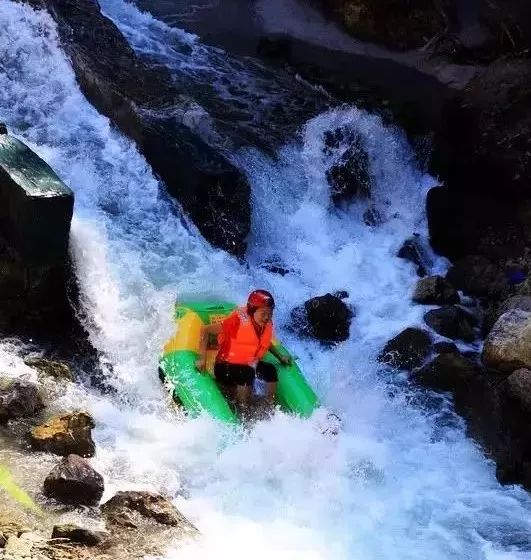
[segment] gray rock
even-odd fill
[[[520,369],[515,371],[507,377],[505,384],[505,391],[506,397],[512,401],[512,404],[527,415],[527,422],[531,416],[531,370],[527,369]]]
[[[446,279],[440,276],[432,276],[418,280],[412,299],[416,303],[428,305],[443,305],[460,303],[460,299],[457,291]]]
[[[155,521],[160,524],[179,528],[189,533],[194,534],[198,532],[194,525],[187,520],[166,498],[154,493],[142,491],[127,491],[123,492],[119,492],[101,506],[101,510],[109,522],[119,525],[133,528],[138,527],[138,516]]]
[[[420,366],[428,356],[431,350],[431,338],[428,332],[415,328],[407,328],[388,342],[379,356],[379,361],[395,368],[410,370]]]
[[[433,347],[435,351],[436,352],[440,354],[447,353],[458,353],[458,349],[456,345],[454,343],[446,342],[437,342],[439,343],[435,343]]]
[[[50,473],[44,481],[44,492],[46,496],[54,498],[62,503],[76,505],[96,505],[102,497],[104,489],[104,484],[103,477],[91,467],[87,460],[75,455],[70,455],[61,461]]]
[[[16,418],[31,416],[35,414],[43,408],[42,400],[37,385],[24,381],[15,380],[15,381],[10,380],[0,384],[0,423]]]
[[[403,244],[397,253],[397,257],[412,263],[416,265],[417,269],[417,273],[419,277],[424,277],[427,273],[427,269],[431,264],[425,253],[417,236],[407,239]]]
[[[426,365],[413,373],[414,378],[423,385],[441,391],[450,391],[456,393],[464,393],[469,385],[474,382],[476,377],[480,374],[480,369],[472,362],[460,354],[451,352],[438,355]]]
[[[459,306],[452,305],[428,311],[424,316],[425,323],[442,336],[453,339],[460,339],[469,342],[475,341],[476,336],[474,330],[476,323],[475,318],[469,313]]]
[[[505,313],[498,319],[485,342],[482,355],[483,363],[488,367],[506,372],[511,372],[521,368],[531,368],[531,312],[518,309],[513,309]]]
[[[88,546],[95,546],[101,544],[107,536],[107,533],[99,531],[94,531],[71,524],[66,524],[54,526],[52,533],[52,539],[67,539],[70,541]]]
[[[24,361],[25,364],[35,369],[40,373],[46,376],[64,380],[73,381],[74,379],[73,375],[68,365],[58,362],[40,358],[26,358]]]

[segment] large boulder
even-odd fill
[[[507,280],[503,271],[498,266],[482,256],[476,255],[471,255],[461,259],[454,263],[447,273],[446,278],[453,286],[472,296],[490,298],[499,298],[506,294],[509,288]]]
[[[445,337],[453,339],[460,339],[470,343],[475,340],[476,336],[474,329],[477,322],[472,315],[461,307],[456,305],[452,305],[428,311],[424,316],[425,323],[439,334]]]
[[[11,419],[32,416],[38,412],[43,408],[43,403],[37,385],[29,382],[17,380],[4,380],[0,382],[0,423],[3,423]]]
[[[480,373],[480,368],[472,361],[457,352],[445,352],[437,356],[427,364],[413,373],[414,378],[421,384],[428,387],[436,390],[447,391],[463,394],[467,392],[471,384],[476,383],[476,378]]]
[[[245,239],[250,229],[250,190],[245,177],[222,155],[206,143],[187,126],[186,116],[190,111],[169,72],[161,64],[152,69],[138,57],[113,22],[102,14],[96,0],[38,0],[54,17],[63,46],[68,55],[82,91],[93,105],[112,120],[121,131],[133,139],[156,173],[166,184],[170,193],[177,198],[208,242],[241,257],[245,250]]]
[[[500,303],[495,301],[487,308],[483,322],[482,329],[485,337],[489,333],[498,319],[505,313],[514,309],[519,309],[524,311],[531,312],[531,296],[523,295],[512,296]]]
[[[416,303],[427,305],[440,305],[455,304],[460,302],[460,298],[457,291],[447,280],[440,276],[433,276],[421,279],[417,282],[412,299]]]
[[[92,436],[92,430],[95,426],[94,421],[88,413],[82,412],[76,412],[51,418],[45,424],[34,427],[30,433],[30,442],[33,449],[65,456],[72,454],[78,455],[84,457],[92,457],[95,453],[95,446]]]
[[[299,306],[292,311],[293,327],[302,334],[311,336],[325,343],[333,343],[345,341],[349,338],[350,324],[351,320],[354,314],[351,308],[338,297],[329,293],[322,296],[315,297],[305,302],[303,306]]]
[[[87,460],[77,455],[69,455],[62,460],[49,474],[44,481],[43,489],[46,496],[54,498],[62,503],[76,505],[96,505],[100,500],[103,494],[104,488],[104,484],[103,477],[91,467]]]
[[[142,520],[141,518],[152,520],[160,524],[179,528],[191,534],[195,534],[198,532],[194,525],[187,520],[166,498],[155,493],[144,491],[122,491],[115,495],[100,507],[107,520],[111,523],[127,527],[136,528]]]
[[[387,343],[379,356],[379,361],[388,365],[394,368],[410,370],[420,366],[428,356],[431,350],[431,338],[428,332],[417,328],[407,328]]]
[[[531,312],[518,309],[513,309],[503,314],[496,322],[485,342],[482,355],[482,359],[487,367],[509,373],[520,368],[531,368]]]
[[[325,153],[329,155],[337,153],[341,154],[326,172],[327,179],[331,188],[331,197],[333,202],[337,203],[357,197],[368,197],[370,193],[369,159],[361,135],[350,128],[344,127],[325,132]]]

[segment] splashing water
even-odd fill
[[[42,156],[75,191],[76,203],[71,242],[87,325],[93,345],[102,353],[109,380],[119,391],[115,396],[102,395],[80,386],[71,388],[61,397],[58,407],[87,407],[97,420],[95,466],[106,477],[106,497],[123,488],[146,488],[166,492],[203,533],[197,542],[177,545],[168,552],[168,558],[275,558],[283,560],[365,559],[507,559],[531,557],[530,519],[531,501],[519,487],[501,487],[495,479],[493,466],[466,436],[459,421],[443,426],[436,411],[421,411],[410,404],[406,391],[390,391],[376,364],[375,355],[389,337],[421,320],[420,309],[410,304],[410,290],[415,276],[410,265],[394,257],[401,242],[414,231],[425,232],[423,200],[432,180],[420,172],[400,131],[384,126],[379,118],[350,107],[334,108],[312,119],[272,157],[253,147],[238,150],[231,157],[246,172],[253,190],[253,225],[246,266],[207,245],[173,201],[169,200],[132,143],[118,133],[82,98],[49,16],[8,0],[0,2],[0,120]],[[258,422],[249,433],[233,434],[207,418],[183,419],[172,411],[155,374],[159,350],[172,329],[171,315],[174,298],[208,297],[242,301],[249,289],[260,286],[270,289],[278,299],[278,327],[327,407],[341,412],[345,430],[335,439],[320,434],[325,409],[308,421],[279,413],[270,421]],[[357,312],[348,342],[327,351],[284,330],[290,309],[307,297],[344,288]],[[372,198],[337,209],[332,207],[325,172],[346,146],[329,153],[324,149],[326,132],[343,126],[358,133],[369,155]],[[289,273],[283,276],[264,270],[263,261],[280,256]],[[361,218],[369,203],[377,208],[384,223],[368,227]],[[17,347],[1,345],[0,360],[16,364]]]

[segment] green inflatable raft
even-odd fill
[[[198,371],[195,365],[199,352],[201,330],[203,326],[223,321],[236,307],[233,303],[222,302],[192,302],[177,304],[175,312],[176,330],[175,335],[166,343],[159,365],[159,371],[161,379],[171,393],[175,401],[182,405],[193,417],[206,412],[218,420],[228,423],[239,423],[239,418],[221,392],[213,376],[213,371],[217,349],[215,340],[209,341],[206,371]],[[276,366],[279,379],[277,397],[277,402],[283,410],[308,418],[319,405],[317,397],[307,382],[294,360],[290,366],[281,365],[270,352],[263,358]],[[284,355],[291,355],[279,341],[274,339],[273,343]]]

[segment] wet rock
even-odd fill
[[[505,276],[502,270],[497,266],[484,257],[471,255],[464,258],[456,262],[448,271],[446,278],[453,286],[467,294],[478,297],[497,298],[501,297],[508,291],[508,284]]]
[[[47,452],[65,456],[72,454],[84,457],[92,457],[95,453],[95,445],[91,433],[95,425],[94,421],[90,415],[84,412],[76,412],[68,414],[54,417],[50,419],[44,424],[33,428],[30,433],[30,441],[31,445],[34,450]]]
[[[484,335],[486,337],[500,316],[509,311],[515,309],[531,312],[531,296],[517,295],[504,300],[501,304],[494,302],[487,308],[482,327]]]
[[[414,379],[423,385],[436,390],[445,391],[450,391],[456,393],[462,393],[467,392],[471,384],[475,383],[477,375],[480,375],[480,368],[471,361],[458,353],[453,352],[441,353],[423,367],[413,372]]]
[[[48,377],[52,377],[56,379],[61,379],[69,381],[74,381],[73,375],[68,365],[62,363],[40,358],[29,358],[24,359],[25,364],[35,369],[41,374]]]
[[[483,362],[487,367],[509,373],[520,368],[531,368],[531,312],[518,309],[513,309],[503,314],[496,322],[485,342],[482,355]]]
[[[351,320],[354,314],[351,308],[344,303],[340,298],[329,293],[322,296],[315,297],[305,302],[303,306],[299,306],[292,311],[293,328],[304,335],[311,336],[325,343],[332,343],[341,342],[348,339]]]
[[[1,122],[0,123],[0,135],[4,135],[8,133],[7,127],[6,127],[5,123]]]
[[[179,528],[189,533],[194,534],[198,532],[194,525],[187,520],[166,498],[154,493],[143,491],[128,491],[124,492],[119,492],[101,506],[101,510],[109,522],[119,525],[134,528],[138,527],[139,520],[135,513],[143,518],[152,520],[160,524]]]
[[[341,153],[339,157],[327,171],[326,175],[331,188],[332,201],[336,204],[344,200],[348,200],[358,197],[368,197],[370,193],[370,180],[368,155],[364,147],[362,137],[353,130],[344,127],[325,133],[325,152],[331,154],[337,151]],[[344,149],[345,145],[349,146]]]
[[[408,328],[388,342],[379,356],[379,361],[395,368],[410,370],[420,366],[428,356],[431,350],[431,338],[428,332],[415,328]]]
[[[77,455],[70,455],[61,461],[50,473],[44,481],[44,492],[46,496],[54,498],[62,503],[76,505],[93,505],[97,504],[103,495],[104,487],[103,477],[91,467],[87,460]]]
[[[424,316],[425,323],[442,336],[453,339],[460,339],[466,342],[473,342],[476,338],[474,327],[477,323],[474,317],[462,308],[456,305],[452,305],[428,311]]]
[[[412,299],[416,303],[428,305],[442,305],[459,303],[460,299],[458,293],[452,285],[447,280],[440,276],[433,276],[426,278],[420,279],[417,283]]]
[[[67,539],[73,542],[88,546],[95,546],[101,544],[107,536],[106,532],[94,531],[71,524],[65,524],[63,525],[57,525],[53,527],[52,535],[52,539]]]
[[[414,237],[407,239],[397,253],[397,257],[403,259],[416,265],[418,276],[422,277],[426,276],[429,263],[419,240],[415,235]]]
[[[440,354],[447,353],[458,353],[458,349],[456,345],[454,343],[446,342],[438,342],[433,345],[433,347],[434,351]]]
[[[368,226],[373,227],[383,224],[383,219],[380,213],[377,209],[373,207],[369,207],[363,214],[363,219],[364,223]]]
[[[527,369],[518,369],[508,376],[506,380],[504,390],[505,398],[509,400],[512,406],[516,407],[520,411],[527,417],[527,421],[531,420],[531,370]]]
[[[32,416],[44,407],[38,388],[35,384],[24,381],[14,380],[4,381],[0,381],[0,423],[4,423],[11,419]]]
[[[238,256],[244,256],[245,240],[250,228],[250,215],[249,186],[243,174],[223,155],[211,147],[195,132],[189,116],[189,103],[170,74],[160,65],[153,69],[138,57],[114,23],[101,13],[98,3],[93,0],[41,0],[41,4],[45,6],[56,21],[63,48],[68,55],[80,87],[87,99],[125,134],[134,140],[156,174],[163,180],[171,194],[177,198],[205,238],[212,244]]]
[[[430,39],[443,31],[447,26],[447,16],[444,10],[450,3],[445,1],[436,4],[423,0],[416,0],[405,2],[398,0],[332,0],[321,3],[327,13],[335,15],[348,31],[357,38],[383,44],[391,48],[400,50],[415,49],[421,47]]]
[[[0,549],[5,547],[7,543],[7,539],[1,532],[0,534]]]

